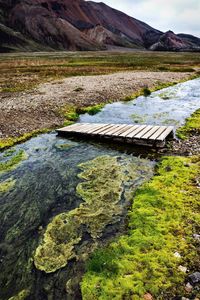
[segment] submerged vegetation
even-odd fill
[[[8,160],[1,162],[0,163],[0,174],[8,172],[14,170],[21,161],[26,159],[27,158],[26,153],[22,150],[19,151],[19,152]]]
[[[182,139],[185,139],[194,133],[196,133],[200,134],[200,109],[199,109],[191,115],[187,120],[186,118],[186,122],[184,126],[177,130],[177,136]]]
[[[67,265],[69,260],[73,258],[78,259],[83,254],[84,242],[83,237],[87,231],[95,246],[102,235],[106,226],[119,222],[121,216],[124,208],[121,202],[124,194],[125,198],[124,201],[129,201],[136,186],[146,178],[151,177],[151,166],[146,166],[142,159],[136,164],[131,160],[108,156],[102,156],[78,166],[83,170],[78,177],[84,181],[78,184],[77,189],[77,193],[83,199],[83,203],[77,208],[71,211],[57,215],[47,227],[42,243],[37,249],[34,258],[35,266],[39,269],[49,273],[53,272]],[[125,190],[125,185],[128,187],[133,184],[135,179],[137,182],[131,192]],[[138,180],[138,176],[142,169],[141,179]]]
[[[12,188],[14,187],[16,181],[11,178],[2,182],[0,182],[0,194],[3,193],[7,192],[8,191]]]
[[[184,280],[187,275],[179,270],[180,265],[191,268],[191,262],[199,260],[196,251],[192,244],[194,243],[193,236],[196,232],[199,222],[199,201],[200,191],[195,183],[200,170],[200,158],[166,157],[162,159],[157,169],[157,174],[150,182],[145,184],[137,190],[132,207],[129,213],[128,233],[119,238],[104,249],[96,251],[92,256],[87,265],[87,271],[84,277],[81,285],[82,295],[84,300],[107,299],[142,299],[146,293],[151,293],[155,299],[171,299],[175,296],[184,295]],[[195,297],[200,295],[196,292]]]
[[[28,295],[29,297],[30,291],[28,290],[23,290],[21,291],[17,294],[17,295],[10,298],[7,300],[23,300],[27,299]]]
[[[35,130],[29,133],[26,133],[18,137],[12,137],[4,139],[0,139],[0,151],[13,146],[16,144],[22,143],[30,139],[31,138],[36,136],[41,133],[46,133],[50,131],[49,129],[38,129],[40,130]]]

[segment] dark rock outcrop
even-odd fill
[[[171,32],[165,34],[138,20],[129,16],[102,3],[98,3],[90,1],[76,0],[0,0],[0,51],[13,51],[18,49],[31,50],[98,50],[105,49],[110,45],[123,47],[159,50],[177,51],[191,49],[193,50],[199,47],[199,39],[192,36],[183,34],[177,35]]]

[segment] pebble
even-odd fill
[[[181,258],[181,255],[177,252],[175,252],[174,255],[176,258]]]
[[[181,266],[181,264],[178,268],[178,270],[184,273],[188,272],[187,271],[187,267]]]
[[[153,300],[153,296],[149,293],[148,293],[144,295],[143,299],[146,300]]]
[[[200,241],[200,235],[198,234],[193,234],[193,238],[198,241]]]
[[[188,293],[192,292],[193,288],[193,286],[188,282],[185,287],[185,289]]]
[[[182,297],[181,300],[191,300],[188,298]]]
[[[190,275],[189,276],[190,281],[193,283],[195,283],[195,284],[200,282],[200,272],[196,272]]]

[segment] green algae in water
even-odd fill
[[[106,226],[115,223],[119,221],[124,209],[121,203],[122,195],[125,190],[125,184],[130,187],[134,180],[138,175],[141,169],[142,161],[136,167],[130,159],[123,159],[119,157],[103,156],[94,159],[85,163],[80,164],[79,167],[82,171],[78,178],[84,179],[84,182],[79,183],[77,187],[77,192],[82,198],[84,202],[77,208],[69,212],[63,213],[55,217],[51,223],[47,227],[42,243],[37,249],[34,258],[35,266],[39,269],[49,273],[53,272],[67,265],[69,260],[73,258],[78,258],[77,250],[75,246],[81,241],[85,231],[89,234],[94,242],[99,239],[102,235]],[[143,172],[147,177],[153,174],[148,167]],[[125,193],[129,199],[129,193]]]
[[[24,300],[29,296],[30,292],[29,290],[23,290],[21,291],[17,294],[17,295],[10,298],[7,300]]]
[[[13,188],[16,182],[16,180],[14,180],[11,178],[9,179],[8,179],[2,182],[0,182],[0,193],[4,193],[8,191],[12,188]]]
[[[83,300],[105,299],[143,299],[145,293],[151,293],[155,299],[174,299],[175,296],[187,296],[184,290],[184,281],[187,275],[178,270],[179,264],[191,269],[190,264],[198,260],[198,255],[192,237],[199,224],[199,201],[200,191],[194,183],[199,173],[200,167],[200,163],[199,158],[169,157],[165,157],[158,167],[156,176],[154,176],[150,182],[145,184],[137,190],[132,208],[129,213],[129,228],[128,233],[117,239],[104,249],[95,251],[90,261],[88,262],[87,271],[83,278],[81,286]],[[173,254],[178,251],[180,254],[180,258]],[[197,291],[196,295],[197,299],[199,295]]]
[[[17,167],[20,162],[26,159],[27,159],[27,155],[26,154],[23,150],[19,150],[19,152],[8,160],[7,160],[4,162],[0,162],[0,174],[8,172],[13,170]]]

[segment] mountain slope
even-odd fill
[[[155,46],[161,39],[165,41],[162,37],[163,33],[140,21],[129,16],[102,3],[98,3],[90,1],[78,0],[6,0],[0,0],[0,51],[13,50],[17,48],[21,49],[30,50],[52,49],[61,50],[99,50],[106,49],[108,45],[145,49],[151,47],[155,50],[160,47]],[[193,48],[197,46],[193,36],[193,42],[189,41],[191,37],[180,36],[176,38],[184,41],[183,43],[187,44]],[[167,43],[166,48],[169,48]]]

